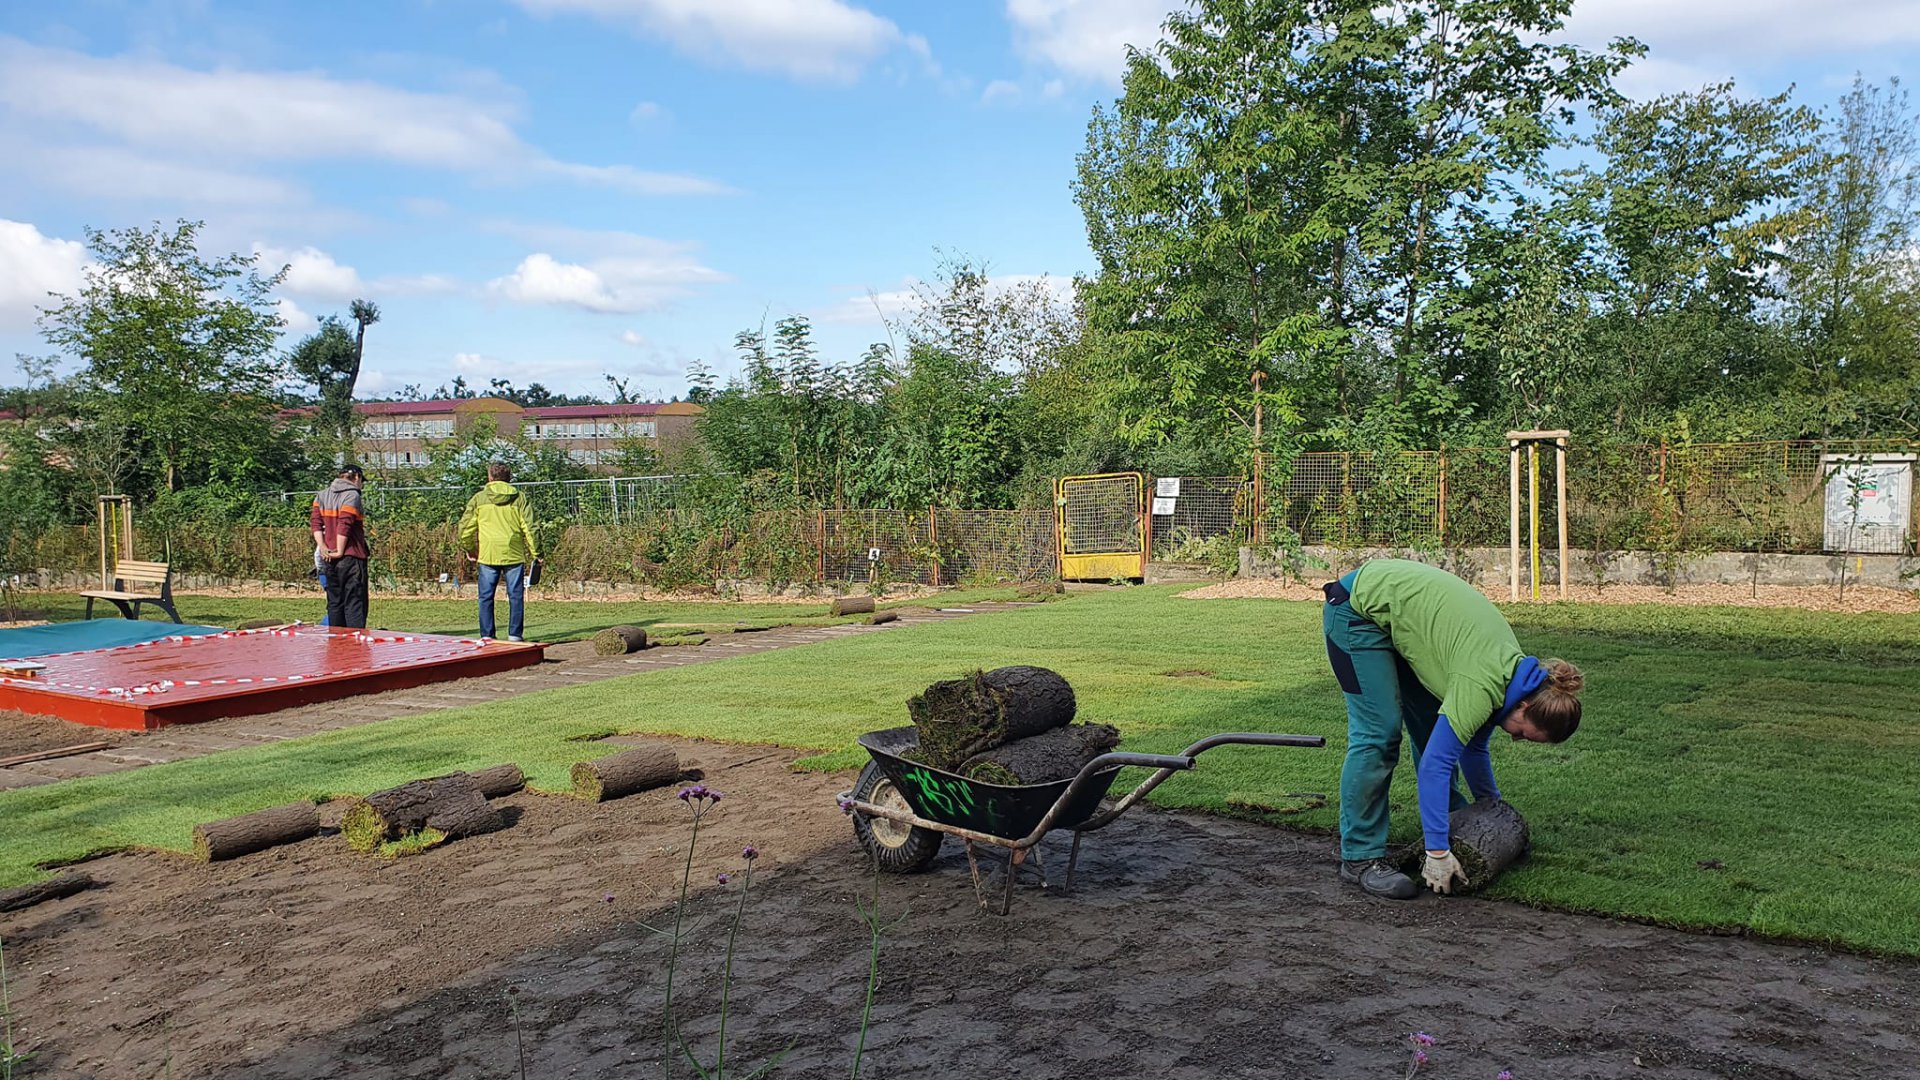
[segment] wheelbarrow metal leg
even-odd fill
[[[1006,871],[1006,880],[1004,885],[999,914],[1005,916],[1009,914],[1014,885],[1018,875],[1018,870],[1026,854],[1026,849],[1016,849],[1011,852]]]
[[[964,849],[969,863],[972,881],[976,891],[976,897],[982,910],[989,909],[985,885],[981,873],[974,842],[969,839],[963,839]]]
[[[1077,862],[1083,835],[1082,831],[1074,830],[1069,861],[1063,891],[1063,895],[1071,895]]]

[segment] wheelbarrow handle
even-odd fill
[[[1175,772],[1194,768],[1194,760],[1201,753],[1216,746],[1236,744],[1314,748],[1325,747],[1325,737],[1267,733],[1222,733],[1199,740],[1187,748],[1182,755],[1162,758],[1166,763],[1154,767],[1156,771],[1109,809],[1092,817],[1080,825],[1076,831],[1083,832],[1099,829],[1140,801]],[[1108,754],[1102,758],[1137,756],[1143,758],[1158,757],[1154,755]]]

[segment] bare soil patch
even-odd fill
[[[107,742],[117,745],[135,733],[96,727],[66,721],[56,718],[29,714],[13,710],[0,710],[0,759],[24,754],[94,742]]]
[[[1569,583],[1567,602],[1631,605],[1665,605],[1788,608],[1849,613],[1864,611],[1898,614],[1920,613],[1920,593],[1873,586],[1848,586],[1843,602],[1836,587],[1705,584],[1681,585],[1671,589],[1644,585],[1611,585],[1600,588]],[[1179,594],[1189,599],[1230,599],[1251,598],[1323,601],[1319,584],[1266,579],[1234,579]],[[1481,591],[1496,602],[1510,602],[1505,587],[1482,587]],[[1557,585],[1543,589],[1543,600],[1558,601]]]
[[[1073,1077],[1395,1076],[1406,1070],[1408,1032],[1434,1034],[1432,1075],[1488,1078],[1507,1067],[1518,1077],[1887,1077],[1908,1074],[1920,1048],[1920,964],[1728,937],[1711,937],[1472,899],[1371,900],[1336,882],[1329,840],[1230,820],[1139,810],[1086,840],[1075,894],[1059,893],[1066,838],[1045,844],[1056,889],[1021,888],[1009,918],[979,913],[960,849],[951,840],[930,874],[874,880],[831,798],[851,777],[791,773],[783,750],[681,743],[726,795],[702,829],[693,930],[676,983],[686,1038],[711,1059],[721,957],[733,898],[710,884],[749,841],[765,851],[738,944],[728,1060],[751,1065],[792,1046],[776,1077],[846,1076],[859,1030],[869,943],[854,902],[877,892],[883,915],[882,981],[861,1075]],[[115,856],[86,866],[107,887],[2,917],[22,1044],[41,1055],[23,1076],[286,1078],[508,1077],[518,1075],[517,1041],[524,1039],[529,1077],[656,1075],[665,942],[639,924],[661,925],[685,859],[686,808],[664,790],[598,806],[527,793],[505,801],[519,816],[509,829],[389,863],[354,856],[333,836],[211,867],[157,854]]]

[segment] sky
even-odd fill
[[[321,5],[291,0],[70,0],[0,5],[0,385],[22,380],[15,356],[50,354],[34,323],[50,292],[75,293],[87,262],[83,231],[199,219],[206,252],[259,252],[263,266],[290,268],[277,295],[288,347],[357,296],[378,302],[384,317],[368,334],[362,396],[500,378],[569,393],[603,392],[610,372],[650,399],[684,395],[690,363],[736,372],[735,334],[806,315],[829,360],[853,360],[946,260],[969,259],[1003,282],[1043,278],[1059,290],[1094,267],[1070,187],[1091,109],[1117,95],[1127,44],[1149,48],[1174,0],[348,0]],[[1920,3],[1907,0],[1581,0],[1565,33],[1590,47],[1629,33],[1651,48],[1621,86],[1641,98],[1731,78],[1753,95],[1796,88],[1799,101],[1827,105],[1860,73],[1876,82],[1920,68]]]

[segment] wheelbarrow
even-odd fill
[[[1008,914],[1016,875],[1030,855],[1044,887],[1046,882],[1037,845],[1048,832],[1062,828],[1074,834],[1062,892],[1070,894],[1083,834],[1105,827],[1175,773],[1194,769],[1199,754],[1221,745],[1324,747],[1323,737],[1264,733],[1222,733],[1199,740],[1175,756],[1117,751],[1094,757],[1072,778],[1036,785],[999,785],[978,781],[916,762],[905,756],[917,746],[917,730],[910,726],[867,733],[856,740],[872,755],[852,789],[837,796],[840,807],[852,817],[856,838],[880,870],[901,874],[921,871],[936,857],[946,836],[958,836],[964,844],[980,906],[992,911],[987,876],[982,875],[976,844],[1009,849],[1009,858],[997,913]],[[1108,806],[1102,806],[1121,768],[1131,766],[1154,770],[1141,784]]]

